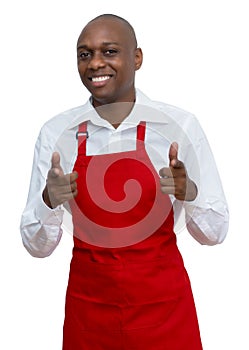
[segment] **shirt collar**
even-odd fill
[[[138,89],[136,89],[136,101],[134,106],[131,112],[128,116],[122,123],[119,128],[125,129],[136,126],[142,121],[159,123],[168,124],[171,118],[165,113],[161,107],[161,103],[150,100],[149,98]],[[91,96],[84,105],[74,109],[74,116],[67,129],[72,129],[74,128],[83,122],[90,121],[97,126],[103,127],[112,128],[112,127],[107,121],[100,117],[92,105]]]

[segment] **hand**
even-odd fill
[[[71,199],[76,196],[78,192],[77,189],[77,185],[76,180],[78,176],[77,172],[73,172],[69,174],[64,174],[63,170],[60,164],[60,156],[58,152],[54,152],[52,156],[51,164],[52,162],[51,168],[48,173],[46,186],[43,192],[43,199],[47,206],[54,208],[63,203]]]
[[[185,167],[183,162],[178,159],[178,144],[175,142],[173,142],[170,147],[169,152],[169,167],[162,168],[159,172],[161,179],[160,178],[161,189],[163,193],[170,194],[174,195],[176,199],[184,201],[184,200],[188,201],[192,201],[196,198],[197,194],[197,187],[195,183],[189,178]]]

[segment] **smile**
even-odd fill
[[[107,75],[105,76],[93,77],[89,79],[93,82],[102,82],[110,79],[111,77],[112,76],[107,76]]]

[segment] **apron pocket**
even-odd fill
[[[163,257],[155,260],[147,261],[143,263],[135,263],[127,264],[124,272],[123,287],[127,304],[132,305],[141,305],[173,300],[177,299],[183,295],[188,287],[191,289],[187,273],[181,261],[174,260],[170,262]]]
[[[130,307],[123,309],[123,330],[126,331],[156,327],[161,325],[167,323],[171,315],[174,311],[178,303],[178,299],[173,299],[167,301],[155,303],[139,305],[134,305]],[[149,329],[146,331],[150,332]]]
[[[65,321],[67,324],[67,326],[75,330],[82,331],[120,331],[121,323],[121,315],[120,310],[117,306],[113,305],[106,304],[93,302],[79,298],[67,296],[66,304]]]

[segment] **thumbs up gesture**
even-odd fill
[[[189,178],[185,167],[183,162],[178,159],[178,144],[175,142],[173,142],[170,147],[169,152],[169,167],[162,168],[159,172],[159,174],[161,177],[160,181],[161,187],[162,192],[166,194],[170,194],[174,195],[176,199],[184,201],[192,201],[196,198],[197,194],[197,187],[195,183]]]
[[[77,172],[73,172],[69,174],[64,174],[63,170],[60,164],[60,156],[58,152],[54,152],[52,156],[51,163],[51,167],[48,173],[47,177],[46,186],[43,192],[43,199],[47,206],[51,208],[54,208],[63,203],[76,196],[77,194],[77,185],[76,180],[78,176]]]

